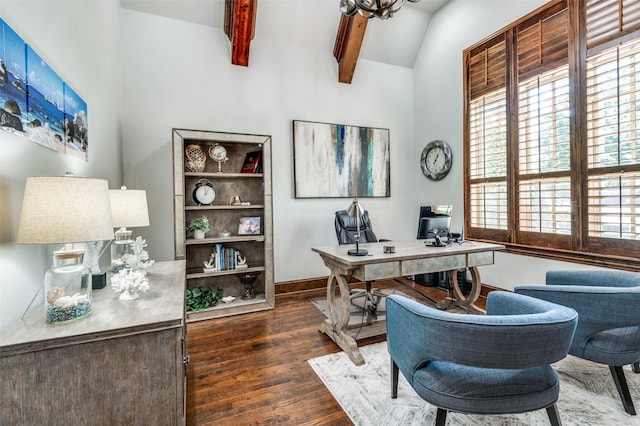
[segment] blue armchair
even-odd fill
[[[435,425],[444,425],[448,411],[477,414],[502,414],[527,412],[545,408],[552,425],[560,425],[560,419],[556,404],[559,393],[559,379],[550,364],[566,357],[578,320],[577,313],[572,309],[510,292],[494,291],[487,296],[487,315],[457,314],[434,309],[402,296],[389,296],[386,301],[388,350],[391,356],[392,398],[397,398],[398,372],[402,373],[420,397],[437,407]]]
[[[579,319],[577,329],[569,351],[571,355],[598,363],[608,365],[625,410],[630,415],[636,414],[623,370],[623,365],[633,365],[633,371],[640,374],[640,273],[605,270],[581,271],[549,271],[546,275],[546,285],[525,285],[516,287],[515,292],[571,307],[579,313]]]

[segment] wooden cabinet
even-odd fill
[[[175,258],[186,260],[186,287],[190,289],[197,287],[203,288],[221,289],[224,297],[233,297],[234,301],[196,312],[187,312],[187,322],[274,308],[271,161],[271,136],[174,129],[173,136],[175,233]],[[190,221],[204,215],[210,223],[210,229],[203,239],[195,239],[192,233],[187,230]],[[193,191],[204,184],[215,191],[215,199],[209,204],[199,204]],[[251,274],[258,276],[251,285],[244,284],[245,276]],[[212,262],[213,268],[206,267],[205,262]]]
[[[91,316],[66,323],[45,325],[43,308],[32,311],[26,318],[0,333],[0,425],[75,424],[181,425],[185,423],[184,293],[182,286],[185,268],[184,260],[155,263],[148,271],[150,289],[137,300],[123,301],[108,287],[93,291]]]

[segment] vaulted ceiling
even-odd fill
[[[401,10],[388,20],[371,19],[366,20],[357,15],[351,18],[343,17],[339,10],[340,0],[234,0],[228,3],[225,10],[225,0],[121,0],[121,7],[218,28],[226,32],[232,44],[231,60],[234,64],[248,66],[250,54],[250,41],[256,36],[298,44],[310,49],[319,49],[333,53],[339,65],[339,81],[347,83],[351,82],[357,60],[361,58],[404,67],[412,68],[423,40],[431,15],[449,0],[422,0],[418,3],[407,2]]]

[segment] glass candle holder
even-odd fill
[[[92,295],[91,274],[89,268],[82,263],[84,252],[80,250],[62,250],[53,252],[53,266],[45,273],[45,323],[61,323],[85,317],[91,313],[91,299]]]
[[[120,230],[115,233],[114,240],[111,245],[111,267],[112,271],[117,272],[123,269],[129,269],[130,267],[129,260],[133,254],[133,250],[132,245],[133,241],[132,236],[132,231],[128,230]]]

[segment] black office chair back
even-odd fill
[[[337,238],[340,245],[347,244],[355,244],[358,230],[358,222],[357,218],[352,217],[347,214],[346,210],[342,210],[335,213],[335,226]],[[363,215],[360,218],[360,236],[359,241],[360,243],[369,242],[377,242],[378,240],[374,232],[369,218],[368,211],[365,210]]]

